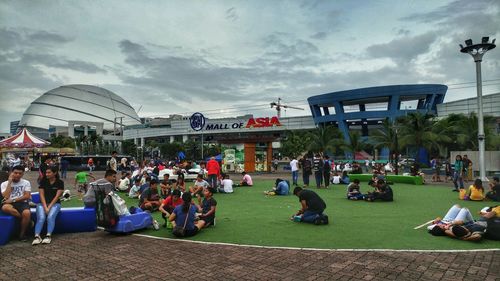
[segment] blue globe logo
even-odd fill
[[[197,112],[193,114],[192,115],[189,119],[191,128],[196,131],[199,131],[203,129],[205,124],[205,119],[204,115],[198,112]]]

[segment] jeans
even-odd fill
[[[310,177],[309,173],[303,172],[303,184],[307,186],[309,185],[309,175]]]
[[[298,171],[292,171],[292,184],[297,185],[298,183]]]
[[[209,175],[208,176],[208,181],[209,185],[213,188],[216,188],[217,186],[217,175],[215,174],[211,174]]]
[[[319,188],[321,186],[322,182],[322,172],[320,171],[315,171],[315,176],[316,186]]]
[[[464,187],[463,177],[462,177],[460,172],[456,171],[455,170],[453,177],[453,181],[455,189],[458,189],[459,186],[462,190]]]
[[[49,211],[48,215],[46,215],[45,211],[42,204],[38,204],[36,208],[37,221],[35,227],[35,235],[39,236],[43,228],[45,221],[47,221],[47,235],[51,235],[53,231],[55,226],[55,221],[58,214],[61,208],[61,204],[57,203],[53,205]]]
[[[322,214],[322,210],[321,212],[317,211],[312,211],[306,210],[303,214],[302,218],[302,222],[313,223],[317,216]]]
[[[67,170],[63,170],[62,168],[61,173],[61,178],[66,179],[67,177]]]
[[[457,205],[453,205],[448,211],[443,219],[443,221],[448,222],[452,222],[456,220],[460,220],[464,222],[464,223],[473,222],[474,220],[472,215],[468,209],[466,208],[461,208]]]
[[[327,172],[323,174],[324,184],[325,182],[325,187],[328,187],[330,182],[330,172]]]

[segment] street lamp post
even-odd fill
[[[478,116],[478,132],[479,154],[479,166],[480,176],[481,180],[486,181],[485,158],[485,139],[483,117],[482,90],[481,65],[482,57],[487,51],[492,49],[496,47],[494,38],[490,44],[489,37],[483,37],[481,43],[477,44],[473,44],[471,38],[465,41],[466,46],[465,47],[460,43],[461,52],[470,54],[473,58],[475,62],[476,66],[477,92]]]

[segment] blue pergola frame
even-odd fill
[[[335,92],[309,97],[308,102],[316,125],[325,124],[338,124],[338,127],[343,134],[346,141],[350,142],[349,133],[349,126],[346,120],[361,120],[363,131],[367,132],[367,119],[378,119],[382,120],[386,118],[393,120],[398,117],[413,112],[418,112],[432,114],[437,114],[437,104],[443,103],[448,86],[439,84],[415,84],[411,85],[395,85],[374,87],[357,89]],[[387,102],[388,106],[387,110],[366,111],[366,104],[374,103]],[[401,101],[418,100],[417,108],[413,109],[401,109]],[[344,112],[344,105],[359,105],[359,112]],[[335,108],[335,114],[330,114],[329,107]]]

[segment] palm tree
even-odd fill
[[[310,141],[309,145],[309,149],[313,152],[322,154],[328,151],[335,153],[337,152],[337,148],[343,143],[343,140],[340,131],[336,127],[330,126],[320,126],[309,134]]]
[[[461,147],[460,148],[464,150],[478,150],[478,116],[473,112],[468,115],[461,114],[449,115],[450,122],[454,131],[457,142]],[[489,116],[484,116],[483,120],[484,124],[484,129],[486,140],[486,144],[490,149],[494,149],[498,143],[498,136],[496,136],[492,133],[496,124],[496,118]]]
[[[433,130],[434,123],[433,120],[433,116],[428,114],[423,114],[419,112],[414,112],[397,119],[399,137],[399,141],[403,147],[412,146],[419,149],[424,147],[427,151],[431,151],[435,147],[437,147],[438,142],[446,137],[436,133]],[[415,161],[419,162],[418,153]]]
[[[293,158],[297,157],[308,149],[309,144],[311,139],[310,133],[302,132],[291,131],[287,131],[286,135],[286,139],[282,142],[282,146],[281,151],[284,155]]]
[[[342,146],[344,149],[353,153],[353,159],[356,160],[356,153],[362,151],[367,148],[368,144],[367,140],[362,138],[359,132],[349,132],[349,136],[350,140],[348,143],[346,140]]]
[[[374,145],[377,149],[388,148],[389,150],[389,161],[393,161],[393,155],[398,155],[400,151],[398,136],[398,130],[394,121],[387,118],[382,122],[382,127],[373,131],[372,135],[370,136],[370,140]]]

